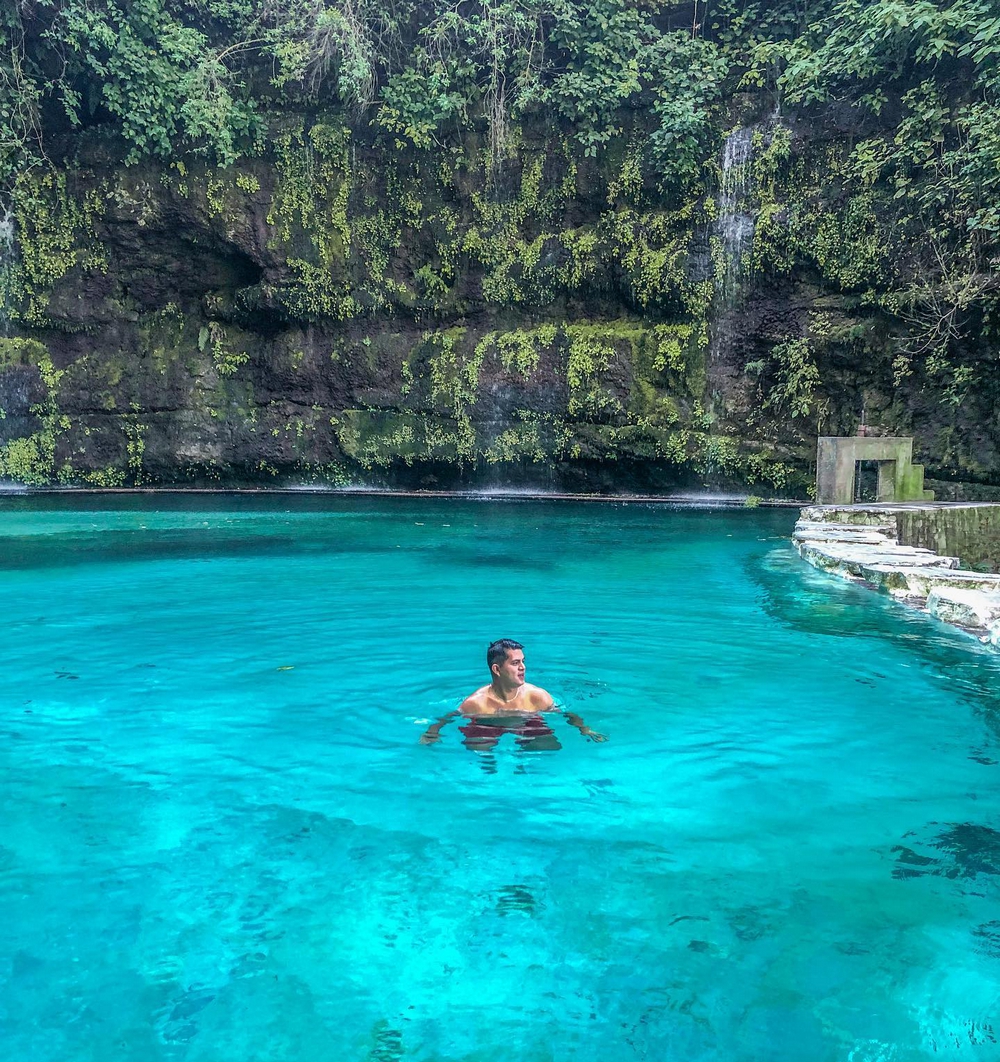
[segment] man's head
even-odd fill
[[[507,686],[519,686],[524,684],[525,669],[523,645],[511,639],[504,638],[497,640],[490,644],[487,651],[487,663],[493,680],[501,680]]]

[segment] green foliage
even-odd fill
[[[997,33],[1000,23],[995,6],[987,0],[955,0],[951,3],[935,3],[930,0],[877,0],[867,3],[856,0],[839,0],[808,31],[792,41],[768,46],[773,55],[781,55],[787,64],[781,79],[790,102],[821,101],[849,93],[877,112],[884,103],[887,84],[918,77],[950,59],[965,59],[984,73],[988,86],[995,87],[995,61],[1000,54]]]
[[[899,385],[928,384],[948,416],[982,385],[1000,325],[1000,127],[997,122],[1000,17],[992,0],[772,0],[688,9],[666,0],[292,0],[36,0],[0,10],[0,219],[9,202],[17,251],[0,260],[0,301],[5,322],[23,331],[76,327],[68,307],[75,282],[107,265],[96,234],[125,214],[140,228],[168,223],[161,188],[221,238],[247,247],[250,211],[264,210],[261,287],[205,299],[206,312],[170,328],[144,314],[150,357],[163,373],[189,353],[219,375],[214,416],[244,383],[251,350],[232,315],[272,312],[289,331],[315,324],[322,335],[347,321],[335,350],[362,373],[399,372],[405,415],[358,409],[336,425],[344,452],[367,468],[398,460],[534,461],[537,454],[626,455],[772,483],[789,482],[788,464],[777,453],[752,452],[723,430],[727,411],[707,395],[707,335],[719,307],[710,273],[724,264],[718,229],[718,153],[724,130],[756,123],[744,205],[756,222],[746,267],[762,279],[781,273],[808,297],[833,295],[876,319]],[[821,335],[814,322],[801,332],[783,324],[749,368],[760,385],[754,416],[807,432],[826,414],[832,356],[862,355],[849,338]],[[555,386],[565,404],[558,423],[524,417],[492,435],[475,420],[483,374],[505,374],[511,387]],[[5,460],[31,475],[60,476],[51,435],[18,443]],[[142,167],[87,184],[67,161],[79,145]],[[136,419],[122,468],[101,476],[140,475],[142,432]],[[379,337],[392,316],[410,351],[389,357]],[[129,396],[109,378],[99,399],[129,409]],[[135,308],[117,294],[107,305],[125,319]],[[302,420],[289,428],[299,446],[312,428]],[[791,120],[763,120],[778,99]],[[431,419],[406,419],[422,402],[434,408]]]
[[[257,5],[255,25],[264,54],[274,58],[275,70],[272,79],[274,85],[292,94],[318,95],[331,80],[339,99],[355,112],[362,113],[375,102],[380,79],[384,81],[388,70],[397,63],[403,48],[401,37],[414,15],[416,5],[410,0],[328,0],[319,4],[313,0],[291,0],[280,5],[269,4]]]
[[[0,150],[30,150],[39,158],[44,137],[40,104],[55,96],[72,125],[108,124],[124,142],[126,160],[208,153],[224,165],[264,147],[263,103],[270,103],[265,86],[290,101],[315,98],[330,91],[355,120],[374,109],[370,122],[405,143],[426,149],[468,121],[485,129],[490,171],[512,154],[513,121],[521,116],[550,115],[564,119],[585,154],[594,155],[623,131],[628,109],[652,104],[657,125],[647,153],[662,180],[689,179],[698,173],[711,140],[711,114],[727,71],[727,60],[715,42],[673,28],[656,14],[659,3],[632,4],[624,0],[481,0],[456,6],[446,0],[293,0],[280,6],[265,0],[135,0],[41,0],[18,8],[0,20],[0,100],[6,100]]]
[[[501,432],[483,452],[483,458],[487,464],[511,463],[526,460],[532,463],[541,463],[551,456],[542,435],[543,423],[537,418],[528,413],[522,412],[512,425]]]
[[[379,125],[394,133],[402,139],[419,148],[428,148],[438,142],[435,134],[442,123],[461,114],[465,103],[463,94],[454,90],[447,72],[439,62],[424,70],[409,68],[393,76],[382,90],[382,103],[377,120]]]
[[[794,417],[805,417],[824,408],[824,404],[817,394],[821,379],[809,338],[799,337],[775,345],[770,353],[774,363],[774,383],[764,402],[764,407]]]
[[[537,367],[542,351],[549,350],[555,345],[558,330],[552,325],[545,325],[533,330],[518,329],[510,332],[489,332],[476,346],[476,354],[481,360],[488,352],[495,352],[503,368],[507,372],[528,379]]]
[[[565,330],[568,340],[566,377],[569,388],[568,413],[576,418],[586,415],[599,418],[609,410],[620,409],[620,403],[602,387],[601,377],[617,354],[616,347],[605,340],[600,330],[585,326],[567,326]]]
[[[678,211],[637,211],[628,207],[602,215],[598,235],[604,252],[621,270],[631,298],[637,306],[646,309],[675,310],[679,308],[696,317],[705,316],[711,299],[711,281],[691,283],[687,268],[696,204],[691,202]]]
[[[803,104],[850,100],[860,109],[884,116],[891,95],[898,100],[898,120],[858,143],[838,172],[850,197],[814,225],[800,225],[805,250],[815,253],[823,271],[847,288],[867,287],[869,300],[902,317],[908,328],[898,347],[902,360],[944,358],[996,304],[995,266],[1000,231],[1000,135],[995,116],[1000,94],[1000,17],[990,0],[957,0],[939,5],[928,0],[835,0],[806,33],[759,45],[756,57],[784,66],[780,79],[788,102]]]
[[[652,110],[659,123],[650,136],[651,151],[661,180],[688,184],[696,177],[710,155],[714,135],[712,106],[720,99],[724,80],[729,72],[729,61],[715,43],[692,36],[685,30],[663,35],[657,44],[654,69],[659,71]]]
[[[0,379],[8,371],[19,368],[27,368],[36,371],[42,399],[29,405],[28,412],[40,427],[28,435],[10,439],[0,447],[0,478],[28,485],[43,485],[52,481],[56,471],[56,448],[58,437],[69,425],[69,419],[58,409],[57,394],[63,371],[55,369],[47,348],[35,340],[0,338]]]
[[[591,0],[581,3],[570,0],[556,0],[553,4],[553,23],[549,36],[551,42],[565,58],[565,73],[538,87],[522,103],[533,102],[550,107],[573,124],[587,155],[595,155],[599,146],[622,131],[617,122],[619,109],[642,91],[644,78],[649,76],[649,49],[659,35],[650,17],[637,6],[613,0]]]
[[[230,71],[205,34],[172,13],[162,0],[135,0],[131,3],[65,0],[41,6],[52,8],[51,18],[40,36],[68,60],[55,88],[70,120],[79,126],[88,112],[103,106],[117,121],[121,134],[129,147],[125,161],[135,161],[145,155],[171,156],[179,144],[198,150],[212,151],[224,164],[237,156],[261,132],[252,101],[232,95]]]
[[[225,328],[217,322],[210,322],[205,330],[207,334],[205,343],[199,335],[199,345],[203,347],[208,346],[217,371],[223,377],[236,374],[240,368],[250,360],[247,351],[233,345],[232,341]]]
[[[0,265],[0,306],[4,307],[12,320],[28,326],[37,326],[47,322],[46,311],[52,287],[75,268],[100,269],[105,265],[104,255],[94,239],[93,219],[100,205],[100,193],[92,191],[79,195],[70,190],[64,172],[29,170],[18,175],[12,188],[11,213],[17,235],[17,257],[6,258]]]
[[[272,243],[286,252],[291,281],[276,291],[290,314],[303,321],[325,317],[344,320],[358,312],[346,266],[352,236],[347,210],[351,187],[348,159],[350,132],[344,127],[317,123],[306,132],[299,128],[275,138],[276,173],[275,190],[267,219],[275,235]]]

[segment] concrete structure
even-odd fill
[[[921,607],[941,620],[970,630],[984,642],[1000,649],[1000,575],[962,568],[957,555],[943,555],[928,547],[945,543],[960,545],[981,562],[995,563],[997,536],[1000,531],[1000,506],[985,504],[934,505],[814,506],[803,509],[792,538],[802,558],[821,570],[886,591],[898,599]]]
[[[909,503],[904,505],[867,505],[812,507],[817,519],[841,525],[854,525],[861,531],[888,527],[900,545],[925,548],[940,554],[960,557],[963,568],[1000,573],[1000,504],[978,502]]]
[[[877,502],[933,501],[933,492],[923,489],[923,466],[912,464],[913,438],[833,437],[820,437],[818,441],[817,460],[817,500],[819,504],[848,505],[855,503],[856,474],[858,462],[876,462],[878,467]]]

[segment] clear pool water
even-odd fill
[[[1000,1058],[1000,668],[996,657],[959,632],[805,567],[786,544],[795,513],[544,504],[325,498],[0,500],[0,1054],[33,1061],[501,1062],[664,1060],[856,1062]],[[431,748],[417,743],[422,729],[486,679],[484,646],[498,635],[525,641],[531,678],[610,739],[591,744],[560,719],[558,751],[524,752],[510,734],[488,755],[465,748],[455,725]]]

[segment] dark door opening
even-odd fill
[[[879,462],[871,460],[856,461],[855,467],[854,488],[854,503],[873,503],[878,501]]]

